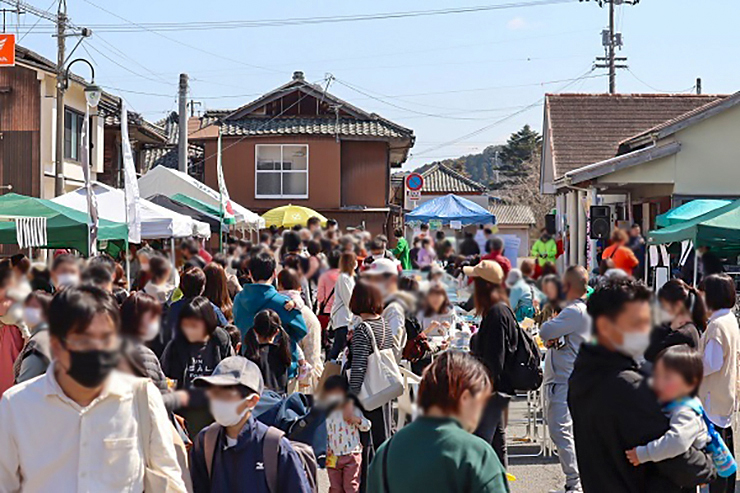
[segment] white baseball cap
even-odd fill
[[[385,258],[381,258],[383,259],[378,259],[372,262],[361,274],[369,276],[376,275],[399,275],[398,262]]]

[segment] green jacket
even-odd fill
[[[398,239],[396,247],[393,249],[391,251],[396,258],[401,262],[402,269],[407,270],[411,269],[412,267],[410,259],[410,250],[408,242],[405,238],[402,237]]]
[[[421,417],[401,430],[381,446],[370,466],[367,493],[386,493],[383,484],[383,464],[385,455],[389,454],[387,460],[387,477],[391,493],[429,493],[433,492],[456,493],[508,493],[509,488],[504,469],[490,444],[464,430],[456,419]]]
[[[531,252],[532,256],[536,258],[540,266],[544,266],[547,262],[555,263],[557,256],[557,242],[552,238],[546,242],[544,242],[540,239],[537,240],[532,247]]]

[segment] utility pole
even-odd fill
[[[616,50],[623,47],[622,33],[616,32],[615,13],[615,6],[625,4],[636,5],[640,0],[596,0],[600,7],[608,3],[609,13],[609,28],[602,31],[602,45],[605,51],[605,56],[596,58],[597,63],[593,67],[608,69],[608,90],[609,94],[616,94],[616,69],[622,69],[629,67],[624,63],[617,63],[627,61],[627,57],[616,57]]]
[[[187,174],[188,168],[188,136],[187,129],[188,115],[187,108],[188,104],[187,100],[188,86],[188,75],[184,73],[180,74],[179,85],[179,129],[178,152],[178,170]]]
[[[198,101],[193,100],[189,100],[187,104],[188,104],[190,117],[194,117],[195,115],[195,106],[202,107],[203,103]]]
[[[65,116],[64,93],[66,88],[65,71],[65,53],[67,17],[66,0],[60,0],[59,3],[56,21],[57,25],[57,58],[56,119],[55,162],[55,196],[63,195],[65,191],[64,164],[64,144]]]
[[[696,93],[697,95],[701,95],[702,93],[702,80],[701,78],[697,78],[696,81]]]

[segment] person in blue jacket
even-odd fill
[[[298,342],[306,336],[308,332],[307,326],[299,310],[288,310],[284,307],[290,301],[289,297],[278,293],[273,283],[276,269],[276,261],[270,253],[262,252],[251,257],[248,261],[247,267],[252,283],[244,285],[243,290],[235,296],[233,312],[234,323],[240,331],[243,340],[247,331],[253,327],[255,315],[264,309],[271,309],[279,315],[284,330],[290,337],[292,360],[288,375],[289,379],[296,377],[298,372]]]
[[[209,399],[211,412],[216,422],[199,433],[195,440],[191,455],[190,470],[194,493],[228,493],[242,491],[253,493],[311,493],[312,489],[299,456],[285,437],[274,438],[272,442],[267,437],[269,427],[253,418],[252,413],[264,388],[262,375],[257,365],[241,356],[232,356],[221,361],[210,376],[199,377],[194,380],[194,385],[205,388]],[[271,451],[277,455],[277,461],[268,460],[265,454]],[[269,488],[272,481],[274,491]]]

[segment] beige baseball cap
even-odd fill
[[[469,266],[463,267],[463,273],[469,277],[479,277],[489,282],[496,284],[502,284],[504,281],[504,273],[502,268],[498,262],[491,260],[483,260],[475,266]]]

